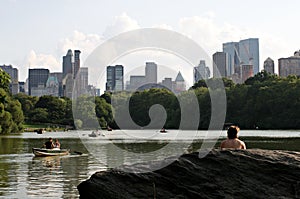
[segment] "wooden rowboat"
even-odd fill
[[[38,157],[45,156],[43,157],[48,156],[59,156],[68,155],[70,151],[69,149],[60,149],[56,148],[52,149],[38,148],[32,148],[32,150],[35,156],[40,156]]]

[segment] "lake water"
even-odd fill
[[[101,135],[95,138],[89,137],[90,131],[54,132],[50,132],[40,135],[33,133],[25,133],[18,135],[0,136],[0,198],[78,198],[77,185],[88,178],[97,171],[101,171],[119,166],[123,164],[130,164],[145,161],[160,160],[170,156],[179,155],[186,152],[196,151],[203,146],[203,139],[208,146],[218,147],[221,140],[225,138],[227,132],[223,131],[208,132],[204,131],[192,132],[194,131],[181,131],[171,130],[164,134],[154,130],[143,130],[141,131],[102,131],[106,135]],[[300,131],[265,131],[259,130],[251,131],[241,130],[240,135],[241,139],[245,141],[248,148],[254,148],[271,149],[300,151]],[[32,150],[33,147],[41,147],[48,137],[58,138],[62,144],[62,148],[67,148],[71,149],[71,155],[59,157],[34,157]],[[84,153],[80,156],[78,152]]]

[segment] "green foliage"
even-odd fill
[[[18,94],[12,97],[2,88],[0,88],[0,133],[4,133],[17,132],[22,130],[22,125],[25,115],[25,121],[29,123],[40,123],[68,125],[74,125],[73,116],[73,107],[76,120],[75,123],[77,128],[106,128],[109,126],[113,128],[118,128],[115,118],[119,112],[125,111],[129,111],[129,116],[138,126],[145,127],[150,123],[149,111],[153,105],[159,104],[164,107],[167,114],[167,118],[164,128],[179,128],[181,123],[183,109],[192,113],[195,108],[192,104],[191,94],[196,95],[199,104],[200,114],[199,129],[206,129],[210,126],[211,112],[211,95],[218,96],[220,91],[220,79],[210,79],[205,81],[201,80],[195,84],[189,91],[184,92],[177,96],[165,89],[151,89],[132,93],[126,92],[112,93],[106,93],[99,97],[94,97],[82,96],[73,102],[67,98],[60,98],[51,96],[33,97],[22,94]],[[264,71],[245,81],[245,84],[239,84],[235,85],[230,79],[222,78],[226,93],[227,103],[226,118],[225,122],[238,124],[241,128],[245,128],[249,129],[258,127],[261,129],[300,129],[300,83],[300,79],[295,76],[290,76],[283,78],[268,73]],[[193,119],[198,117],[190,115],[190,120],[185,121],[184,129],[191,126]],[[185,103],[179,104],[179,100]]]
[[[10,82],[11,80],[9,74],[8,74],[4,71],[1,69],[0,70],[0,88],[4,89],[4,91],[8,93],[10,92],[9,87]]]
[[[137,124],[140,126],[145,126],[150,123],[149,110],[153,105],[158,104],[164,107],[167,114],[167,119],[165,124],[165,128],[179,128],[180,118],[180,112],[178,113],[179,109],[180,110],[178,101],[176,97],[173,93],[168,90],[164,89],[149,89],[151,90],[137,91],[131,96],[129,105],[130,109],[130,114],[133,120]]]
[[[83,124],[83,123],[80,119],[76,119],[74,122],[75,126],[77,129],[81,129]]]
[[[23,130],[22,125],[24,118],[20,103],[16,100],[11,98],[10,94],[6,92],[3,88],[0,88],[0,134],[16,133],[21,131]]]
[[[31,113],[34,109],[37,102],[39,98],[37,97],[27,95],[23,93],[19,93],[13,96],[13,98],[17,100],[21,103],[22,110],[25,118],[24,118],[27,123],[30,119]]]
[[[102,98],[107,96],[105,95],[103,95],[103,96],[95,98],[96,109],[96,113],[99,123],[100,127],[103,128],[107,128],[107,126],[113,127],[116,128],[115,123],[114,125],[112,110],[111,105],[107,102],[105,98]]]
[[[28,123],[44,123],[62,125],[68,125],[73,126],[72,103],[69,98],[62,98],[51,96],[45,96],[37,97],[29,96],[25,94],[19,93],[13,97],[21,103],[23,112],[25,116],[25,121]]]
[[[242,128],[252,129],[257,127],[261,129],[300,129],[300,115],[298,114],[300,111],[300,79],[295,75],[284,78],[263,71],[246,80],[245,84],[241,84],[235,85],[226,79],[223,78],[227,99],[227,107],[226,122],[231,123],[236,123]],[[200,80],[190,89],[194,90],[198,98],[201,114],[199,128],[207,128],[209,124],[211,107],[209,94],[205,80]],[[210,82],[215,80],[207,80],[208,84],[214,86],[214,83]],[[215,89],[214,87],[209,89],[211,90]]]
[[[82,96],[81,96],[74,101],[73,102],[73,112],[75,119],[82,121],[82,128],[87,129],[93,129],[98,128],[99,124],[98,123],[98,119],[96,116],[96,108],[95,101],[94,97]]]

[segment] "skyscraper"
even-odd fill
[[[217,76],[220,75],[222,77],[226,77],[228,76],[228,72],[229,70],[227,66],[228,66],[227,58],[227,54],[224,52],[217,52],[213,54],[213,77],[219,77]],[[219,72],[219,74],[218,74],[217,73],[217,69]]]
[[[86,67],[83,67],[79,68],[79,79],[78,77],[79,83],[78,81],[79,85],[79,91],[80,95],[86,93],[87,93],[88,85],[88,68]]]
[[[228,42],[223,44],[223,53],[224,51],[227,55],[227,68],[228,66],[227,76],[230,76],[234,74],[235,72],[235,67],[236,67],[240,65],[239,52],[239,43],[237,42]]]
[[[274,74],[274,62],[269,56],[264,62],[264,70],[269,73]]]
[[[296,51],[294,54],[294,56],[291,56],[287,58],[282,58],[278,59],[279,76],[284,77],[286,77],[290,75],[295,75],[300,76],[300,51]]]
[[[242,64],[253,65],[253,70],[254,74],[257,74],[259,71],[259,43],[258,38],[248,38],[250,39],[241,40],[239,43],[239,53],[240,61],[244,63]]]
[[[240,65],[244,64],[249,65],[253,65],[253,71],[256,75],[259,71],[259,42],[258,38],[248,38],[250,39],[241,40],[238,42],[233,42],[223,43],[223,52],[227,53],[228,76],[230,76],[236,73],[236,69],[239,70]]]
[[[78,72],[80,68],[80,55],[81,51],[79,50],[75,50],[74,53],[75,53],[74,58],[74,69],[73,71],[74,75],[74,79],[75,79]]]
[[[253,65],[250,65],[244,64],[240,66],[241,82],[241,83],[245,82],[248,78],[252,77],[254,72],[253,71]]]
[[[157,64],[153,62],[146,62],[145,73],[146,79],[146,83],[152,83],[156,84],[157,82]]]
[[[63,56],[63,77],[64,79],[66,75],[69,74],[73,74],[73,54],[71,49],[69,49],[66,55],[67,56]]]
[[[186,84],[184,79],[180,71],[177,75],[173,84],[173,92],[176,94],[180,93],[186,90]]]
[[[123,66],[121,65],[116,65],[115,68],[115,91],[120,91],[124,90],[124,78],[123,80],[124,75]]]
[[[200,80],[204,79],[208,79],[210,76],[210,71],[209,67],[206,66],[205,61],[206,60],[200,60],[200,62],[198,66],[194,67],[194,83],[198,82]]]
[[[28,89],[29,87],[29,93],[27,94],[32,95],[32,90],[35,88],[40,88],[41,90],[45,88],[46,87],[46,83],[48,79],[49,75],[49,70],[47,69],[29,69],[29,84]],[[38,94],[37,94],[38,96],[40,95]]]
[[[120,91],[124,90],[124,77],[123,66],[121,65],[118,65],[114,66],[107,66],[107,76],[106,87],[106,91]]]
[[[7,73],[8,73],[11,79],[10,86],[10,92],[13,94],[17,94],[19,92],[19,88],[18,73],[18,69],[16,68],[14,68],[10,65],[1,65],[0,68],[6,72]]]

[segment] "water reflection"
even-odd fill
[[[124,164],[130,164],[139,160],[142,152],[147,161],[147,154],[151,160],[151,152],[166,146],[166,141],[148,142],[134,143],[126,141],[116,141],[113,145],[106,142],[101,143],[101,139],[88,139],[88,145],[93,148],[94,153],[89,154],[78,137],[70,137],[64,138],[60,137],[60,142],[62,143],[62,147],[71,149],[71,155],[58,157],[34,157],[32,153],[32,147],[41,146],[48,136],[35,138],[37,137],[28,137],[0,137],[0,197],[9,198],[43,198],[47,197],[54,198],[78,198],[77,185],[91,176],[94,172],[103,170]],[[254,148],[290,150],[300,151],[300,138],[284,138],[245,137],[241,138],[246,142],[248,148]],[[199,139],[186,148],[186,143],[168,142],[169,150],[166,152],[170,155],[181,153],[185,150],[190,152],[198,150],[201,146],[201,142]],[[166,156],[166,154],[157,154],[156,159],[160,159]],[[82,155],[74,153],[74,151],[82,152]],[[220,146],[218,141],[216,147]],[[118,148],[123,150],[116,150]]]

